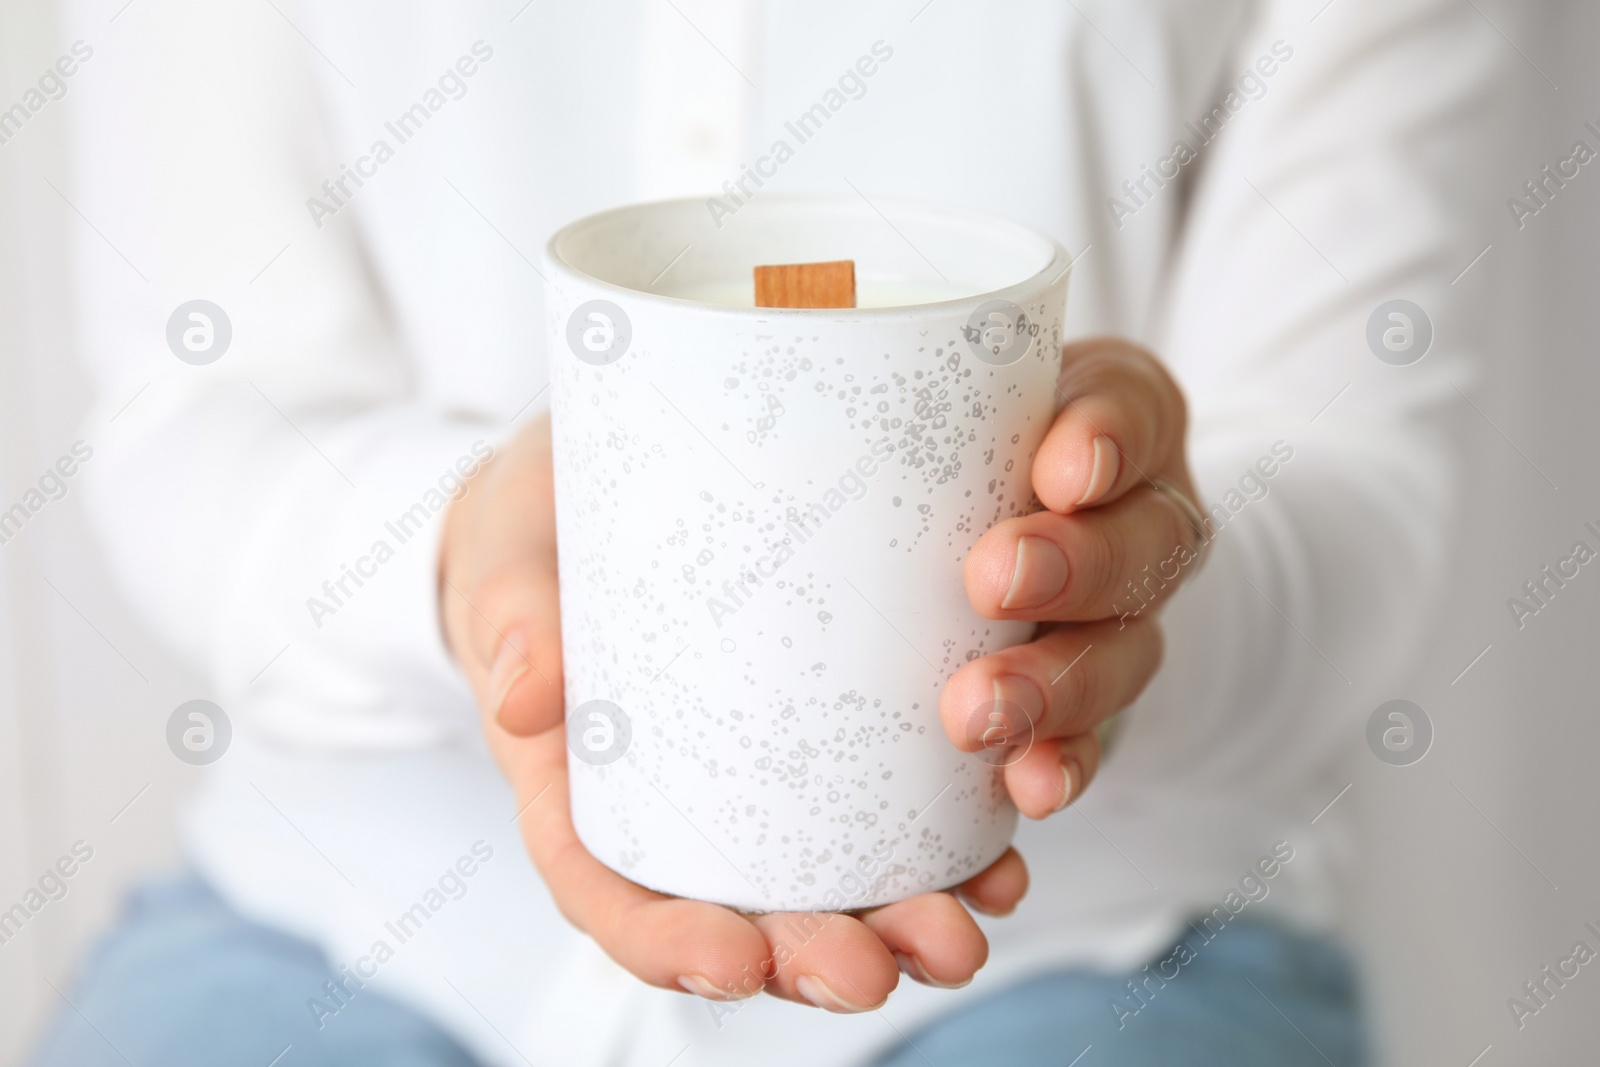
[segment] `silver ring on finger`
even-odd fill
[[[1194,547],[1195,559],[1193,566],[1194,571],[1198,571],[1209,554],[1211,543],[1211,537],[1207,528],[1205,517],[1193,500],[1173,483],[1161,478],[1151,478],[1147,480],[1151,487],[1163,493],[1177,506],[1188,522],[1194,535],[1196,543]]]

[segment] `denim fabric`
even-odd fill
[[[190,876],[137,889],[121,923],[93,952],[34,1058],[33,1067],[266,1067],[281,1056],[284,1067],[480,1067],[471,1055],[427,1018],[373,990],[363,990],[320,1028],[305,1004],[334,975],[316,947],[237,915],[203,880]],[[1191,932],[1192,957],[1182,964],[1156,965],[1133,976],[1063,970],[1027,980],[926,1026],[878,1062],[877,1067],[945,1067],[1031,1065],[1098,1067],[1163,1064],[1179,1067],[1361,1067],[1367,1062],[1352,969],[1340,951],[1329,943],[1240,918],[1208,940]]]
[[[1363,1067],[1369,1062],[1354,970],[1342,952],[1328,941],[1293,933],[1269,923],[1240,917],[1220,930],[1193,929],[1134,976],[1070,970],[1028,979],[910,1035],[902,1046],[878,1061],[875,1067],[941,1067],[970,1064],[997,1067],[1050,1064],[1059,1067],[1147,1067]]]
[[[320,1028],[306,1003],[334,976],[324,955],[314,946],[240,916],[203,881],[191,876],[136,889],[123,919],[86,960],[75,988],[61,990],[71,1001],[63,1006],[32,1062],[39,1067],[259,1067],[278,1062],[285,1067],[478,1067],[477,1061],[428,1019],[375,991],[362,989]]]

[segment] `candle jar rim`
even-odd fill
[[[1070,272],[1073,260],[1058,240],[1036,229],[998,215],[910,199],[795,193],[766,193],[719,219],[701,198],[679,198],[631,203],[581,217],[555,231],[544,248],[547,269],[633,302],[747,318],[903,318],[908,312],[935,313],[997,300],[1022,301]],[[814,309],[743,306],[710,302],[657,290],[660,281],[674,271],[698,277],[699,284],[743,281],[757,265],[834,260],[854,259],[858,281],[960,285],[966,293],[925,302],[876,307]],[[953,283],[935,263],[940,263],[969,272]]]

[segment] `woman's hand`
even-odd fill
[[[885,1001],[902,971],[929,984],[957,986],[968,982],[987,958],[987,941],[961,901],[990,915],[1010,912],[1026,891],[1027,873],[1014,849],[953,893],[932,893],[851,916],[839,914],[745,916],[715,904],[663,896],[632,883],[595,860],[575,834],[569,809],[549,426],[544,420],[529,425],[491,460],[450,509],[441,550],[440,604],[446,638],[475,691],[493,755],[514,788],[524,842],[562,914],[629,971],[650,984],[716,999],[738,999],[760,992],[841,1012],[870,1010]]]
[[[962,903],[993,916],[1011,912],[1027,889],[1027,870],[1014,850],[952,893],[933,893],[854,915],[743,915],[714,904],[663,896],[627,881],[591,856],[575,834],[569,810],[549,427],[543,420],[526,426],[479,474],[448,516],[441,553],[441,609],[446,635],[476,694],[493,754],[515,790],[525,844],[563,915],[646,983],[715,999],[738,999],[761,992],[846,1013],[880,1006],[904,973],[930,985],[964,985],[987,959],[987,941]],[[1004,769],[1010,793],[1024,814],[1041,819],[1080,795],[1100,762],[1095,726],[1136,698],[1158,665],[1161,645],[1153,608],[1183,575],[1160,579],[1197,549],[1197,533],[1184,507],[1154,479],[1193,499],[1183,454],[1184,404],[1174,383],[1151,355],[1121,341],[1093,341],[1065,348],[1062,384],[1067,401],[1034,461],[1033,488],[1048,510],[1001,523],[979,539],[966,564],[970,600],[985,617],[1044,621],[1036,641],[965,664],[949,681],[940,704],[945,728],[959,747],[970,752],[994,743],[989,715],[998,701],[1025,714],[1029,724],[1008,723],[1010,737],[1032,736]]]
[[[1098,768],[1102,749],[1096,727],[1137,698],[1159,665],[1163,645],[1155,610],[1194,568],[1203,536],[1185,456],[1185,404],[1177,386],[1154,356],[1124,341],[1097,339],[1065,347],[1061,383],[1063,406],[1036,456],[1032,473],[1034,491],[1047,510],[999,523],[983,535],[966,559],[965,576],[970,603],[987,618],[1041,622],[1035,640],[967,663],[946,684],[939,707],[947,734],[963,751],[999,750],[1008,789],[1020,812],[1041,820],[1079,797]]]

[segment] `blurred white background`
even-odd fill
[[[1600,791],[1594,787],[1600,720],[1594,713],[1600,688],[1600,571],[1587,568],[1519,633],[1506,602],[1600,518],[1600,360],[1594,359],[1600,312],[1594,291],[1600,235],[1600,180],[1589,167],[1520,232],[1504,202],[1545,165],[1567,156],[1587,120],[1600,124],[1600,7],[1529,0],[1465,0],[1493,23],[1520,58],[1516,122],[1499,154],[1501,200],[1481,205],[1497,236],[1487,254],[1459,279],[1478,309],[1478,321],[1436,321],[1439,334],[1479,337],[1493,357],[1492,378],[1466,387],[1474,405],[1476,519],[1461,534],[1452,604],[1438,616],[1431,644],[1402,692],[1430,715],[1437,735],[1427,759],[1402,769],[1380,763],[1352,736],[1347,791],[1337,802],[1359,811],[1368,842],[1360,883],[1351,887],[1349,927],[1367,962],[1368,991],[1388,1063],[1472,1065],[1595,1063],[1600,1042],[1600,978],[1585,970],[1519,1031],[1506,1004],[1543,967],[1568,955],[1588,919],[1600,923]],[[8,907],[80,838],[94,848],[93,859],[69,881],[71,891],[0,949],[0,1064],[19,1058],[46,1012],[56,1010],[80,952],[108,921],[129,881],[177,861],[173,811],[200,771],[174,760],[163,739],[166,718],[181,701],[210,695],[151,641],[110,588],[70,490],[0,547],[0,908]],[[90,225],[57,193],[69,176],[61,107],[50,107],[0,150],[0,510],[12,505],[73,442],[115,439],[116,424],[84,425],[86,397],[75,363],[65,252],[70,228]],[[12,101],[62,51],[44,0],[0,0],[0,101]]]

